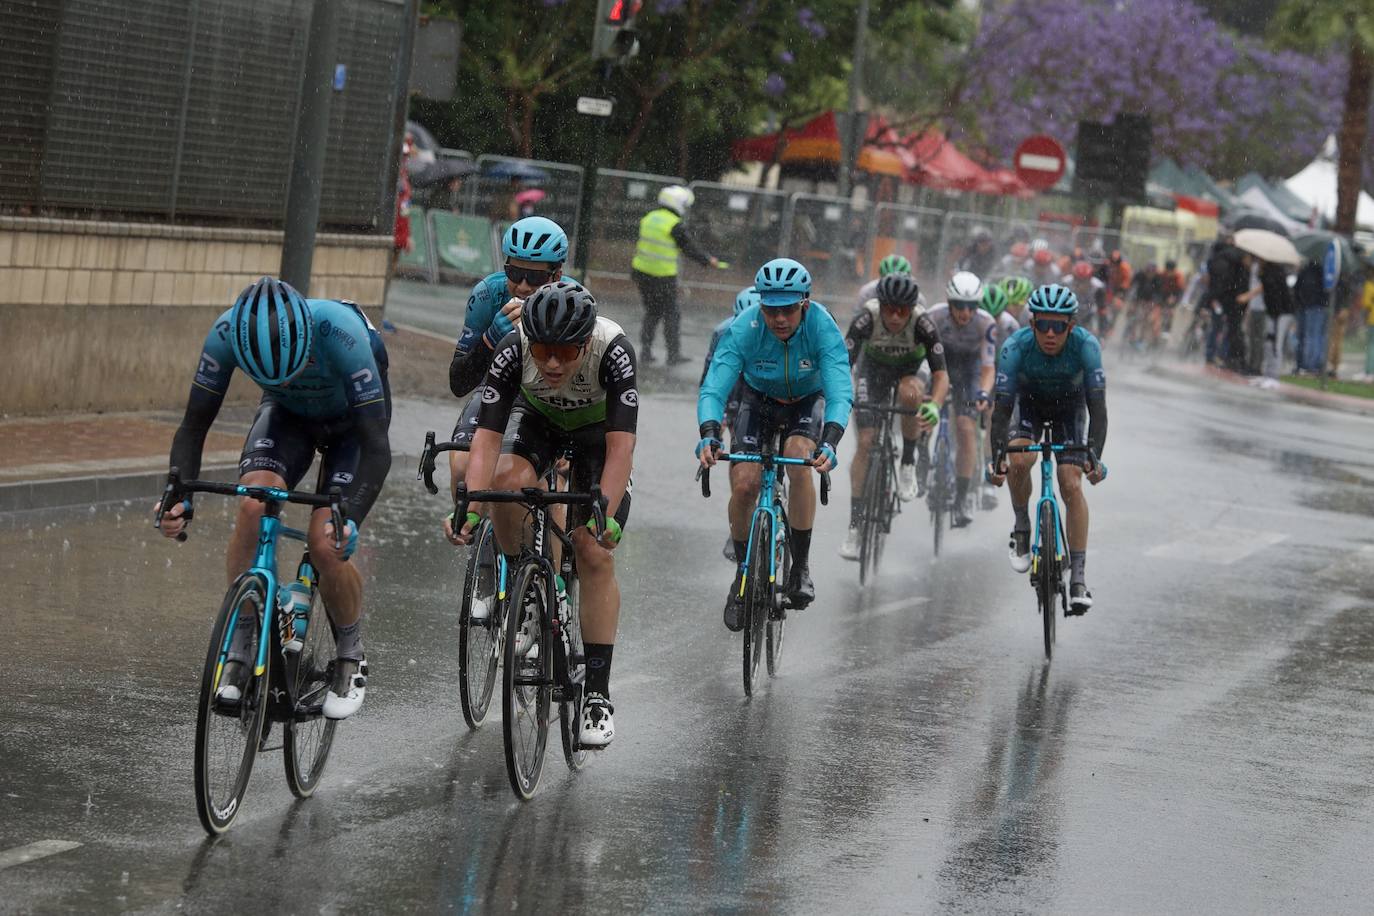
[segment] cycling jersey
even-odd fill
[[[492,355],[501,341],[513,328],[511,322],[500,313],[512,297],[505,272],[495,272],[474,284],[467,304],[461,333],[457,341],[450,369],[450,386],[455,396],[461,397],[474,390],[482,380],[490,364]],[[580,287],[575,280],[565,275],[561,278]]]
[[[747,386],[784,405],[823,391],[826,403],[825,413],[826,441],[835,444],[843,434],[853,401],[853,389],[845,339],[829,312],[820,303],[811,301],[793,335],[786,341],[779,340],[766,325],[758,304],[738,315],[719,343],[699,395],[698,418],[702,425],[717,425],[722,421],[726,399],[741,373]]]
[[[961,326],[954,321],[947,303],[942,302],[933,307],[927,314],[934,325],[944,349],[945,362],[953,384],[966,385],[974,383],[979,369],[996,365],[996,335],[995,320],[985,311],[975,308],[969,321]]]
[[[305,368],[284,385],[263,386],[263,406],[258,413],[283,412],[300,421],[294,426],[319,433],[319,442],[346,440],[356,445],[356,467],[341,471],[350,517],[360,522],[378,495],[390,465],[388,359],[381,337],[355,303],[310,298],[308,302],[313,329],[310,355]],[[232,309],[219,316],[206,339],[193,382],[184,419],[174,438],[170,462],[186,480],[198,476],[205,437],[221,406],[237,364],[229,340]],[[245,458],[256,451],[281,451],[285,443],[246,443]],[[275,462],[260,467],[278,467]]]
[[[1008,311],[1004,310],[995,318],[996,334],[996,352],[1000,355],[1001,348],[1009,338],[1021,328],[1021,322]]]
[[[909,320],[896,332],[889,331],[882,320],[878,301],[872,298],[852,321],[845,338],[851,364],[857,364],[860,354],[864,361],[895,369],[906,369],[908,374],[917,372],[923,360],[928,361],[932,372],[945,370],[944,348],[935,326],[922,308],[914,310]]]
[[[1005,447],[1009,421],[1013,407],[1020,407],[1023,423],[1031,417],[1054,418],[1078,413],[1086,403],[1090,417],[1089,440],[1097,455],[1101,456],[1106,436],[1105,381],[1100,344],[1095,336],[1082,327],[1074,327],[1059,354],[1046,355],[1036,342],[1034,329],[1019,330],[1003,347],[999,361],[995,393],[995,408],[991,425],[994,447]]]

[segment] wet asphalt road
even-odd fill
[[[160,540],[139,505],[0,518],[0,631],[6,635],[0,689],[0,912],[590,912],[1150,912],[1367,911],[1374,889],[1367,862],[1374,840],[1374,654],[1373,421],[1270,402],[1245,391],[1208,391],[1123,368],[1111,374],[1111,478],[1090,493],[1094,525],[1088,573],[1098,604],[1086,618],[1062,622],[1054,664],[1044,665],[1032,592],[1004,561],[1008,509],[982,514],[932,563],[924,514],[901,515],[878,582],[861,593],[854,567],[833,554],[845,524],[846,482],[820,517],[812,560],[819,599],[790,625],[782,675],[747,702],[740,687],[739,640],[719,623],[730,568],[719,556],[726,499],[702,500],[692,480],[693,406],[680,379],[646,387],[631,524],[619,557],[625,605],[612,682],[619,738],[581,774],[568,775],[554,746],[537,799],[516,803],[504,772],[497,706],[485,728],[469,734],[458,707],[455,618],[462,557],[435,536],[444,505],[413,481],[413,462],[398,460],[358,556],[368,578],[366,640],[373,674],[364,713],[341,728],[322,788],[312,800],[295,804],[283,782],[279,752],[260,756],[241,818],[222,840],[206,841],[196,819],[191,781],[195,694],[212,613],[220,602],[228,507],[203,497],[193,539],[181,546]],[[449,429],[454,406],[411,407],[393,440],[418,444],[425,425]],[[53,839],[82,845],[20,865],[6,851]]]

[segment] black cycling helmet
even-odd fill
[[[521,314],[521,324],[526,337],[533,343],[580,343],[590,338],[594,330],[597,317],[596,299],[585,289],[566,280],[540,286],[525,302]]]
[[[917,305],[919,296],[919,288],[917,282],[907,274],[895,273],[883,277],[879,280],[876,290],[876,296],[881,304],[913,307]]]

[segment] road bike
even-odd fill
[[[549,506],[588,506],[598,535],[605,530],[605,502],[597,485],[582,493],[527,487],[517,491],[486,490],[470,491],[461,482],[454,490],[454,520],[465,519],[470,502],[519,504],[528,510],[532,534],[510,572],[511,587],[503,595],[505,630],[502,646],[503,734],[508,777],[517,798],[532,799],[542,774],[552,707],[557,704],[564,756],[569,768],[576,772],[584,766],[592,748],[581,746],[579,734],[584,695],[585,657],[580,625],[578,580],[572,540],[554,518]],[[551,542],[556,538],[563,546],[558,570],[565,584],[566,608],[559,600]],[[434,492],[433,480],[427,475],[426,486]],[[432,476],[432,457],[426,467]]]
[[[950,437],[951,415],[947,401],[941,408],[939,425],[936,431],[930,471],[930,480],[926,497],[931,519],[934,557],[939,557],[944,532],[955,504],[957,490],[955,477],[954,454]]]
[[[780,668],[785,631],[787,603],[785,588],[791,565],[788,537],[789,528],[784,503],[785,487],[778,471],[780,466],[811,466],[808,459],[777,456],[776,436],[764,436],[760,453],[721,453],[717,460],[761,464],[760,490],[750,526],[739,595],[743,602],[743,682],[746,695],[751,697],[757,687],[758,666],[766,643],[767,670],[770,677],[776,676]],[[703,496],[710,498],[710,470],[701,466],[697,473]],[[828,505],[830,480],[828,473],[822,473],[820,485],[820,502]]]
[[[917,415],[919,410],[895,406],[891,396],[886,403],[859,402],[854,405],[855,409],[880,416],[876,440],[870,448],[868,468],[863,487],[862,510],[859,520],[859,580],[862,587],[870,577],[876,574],[893,520],[902,510],[896,487],[899,451],[892,431],[894,415]]]
[[[1065,561],[1068,555],[1067,535],[1054,486],[1054,463],[1051,456],[1063,454],[1093,454],[1089,445],[1053,443],[1053,424],[1044,423],[1038,444],[1006,446],[1007,453],[1038,453],[1041,457],[1041,494],[1037,502],[1029,574],[1031,583],[1036,592],[1038,610],[1042,618],[1045,657],[1052,658],[1056,629],[1055,598],[1059,599],[1060,611],[1067,616],[1068,596],[1063,580]]]
[[[199,817],[208,834],[217,835],[227,830],[240,810],[257,753],[266,750],[271,722],[282,722],[285,775],[291,792],[300,798],[309,797],[317,787],[333,742],[337,722],[323,718],[322,708],[335,671],[334,631],[319,599],[316,575],[307,549],[298,564],[294,583],[308,592],[308,605],[284,606],[285,588],[278,589],[276,550],[279,538],[306,542],[306,532],[283,525],[279,514],[286,502],[330,510],[337,542],[344,530],[346,504],[337,488],[327,495],[266,487],[182,479],[173,467],[154,524],[160,528],[164,513],[186,495],[201,493],[252,498],[264,502],[254,563],[231,584],[213,626],[200,681],[194,761],[195,792]],[[249,631],[238,645],[256,645],[238,701],[218,699],[221,677],[241,627]]]
[[[490,519],[483,519],[474,535],[473,546],[469,553],[459,609],[459,696],[463,717],[470,730],[476,730],[483,724],[490,708],[503,648],[508,571],[504,557],[496,546],[494,531]],[[439,491],[432,478],[437,454],[461,449],[452,442],[436,444],[434,431],[426,433],[417,479],[423,480],[431,495]],[[455,527],[461,527],[462,521],[455,518]]]

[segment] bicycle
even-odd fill
[[[859,579],[861,587],[865,585],[870,575],[876,573],[893,520],[902,510],[896,489],[898,449],[892,433],[893,415],[917,415],[919,410],[894,406],[894,398],[889,397],[886,403],[859,402],[854,405],[855,409],[883,415],[877,439],[870,448],[868,469],[863,488],[863,509],[859,521]]]
[[[938,558],[943,540],[943,532],[954,506],[956,495],[955,472],[953,453],[949,430],[951,424],[948,401],[941,408],[939,427],[936,433],[931,465],[931,478],[926,497],[931,517],[934,556]]]
[[[785,486],[778,476],[778,466],[811,466],[808,459],[780,457],[776,453],[775,435],[764,436],[760,453],[720,453],[718,460],[729,462],[759,463],[762,469],[760,491],[751,522],[739,595],[744,600],[743,677],[745,695],[752,696],[757,685],[758,666],[766,643],[767,671],[774,678],[780,668],[786,620],[786,596],[783,590],[791,567],[786,510],[784,504]],[[697,472],[703,497],[710,498],[709,469],[700,466]],[[820,498],[822,505],[828,504],[830,482],[828,472],[821,475]]]
[[[517,503],[527,508],[533,523],[533,541],[523,545],[510,579],[514,583],[502,600],[507,606],[502,654],[503,679],[503,738],[508,775],[513,791],[523,801],[531,800],[539,784],[546,750],[551,706],[557,702],[561,721],[560,734],[566,763],[573,772],[585,766],[590,748],[581,746],[579,735],[585,674],[585,658],[580,628],[578,582],[572,540],[546,509],[552,505],[589,506],[598,533],[605,530],[605,502],[596,484],[583,494],[528,486],[518,491],[468,490],[461,482],[455,490],[455,520],[466,518],[469,502]],[[559,604],[549,536],[557,538],[563,545],[560,567],[568,602],[566,618]],[[533,627],[525,629],[525,616],[533,615]],[[510,601],[524,613],[509,613]],[[522,645],[519,637],[524,629],[528,640]]]
[[[463,717],[470,730],[477,730],[483,723],[489,710],[503,648],[505,616],[505,598],[508,580],[505,558],[496,547],[494,531],[490,519],[483,519],[475,535],[468,559],[459,610],[459,695]],[[432,495],[439,491],[432,479],[437,454],[460,449],[452,442],[436,444],[434,431],[428,431],[426,436],[417,477]],[[472,612],[476,601],[486,608],[486,614],[475,619]],[[462,523],[456,515],[454,524],[460,528]]]
[[[1036,591],[1038,610],[1041,616],[1046,660],[1052,657],[1056,628],[1054,598],[1059,597],[1061,610],[1067,617],[1068,597],[1063,581],[1063,570],[1068,552],[1066,531],[1054,490],[1052,454],[1093,454],[1088,445],[1052,443],[1053,424],[1043,423],[1039,444],[1011,445],[1005,450],[1009,453],[1039,453],[1041,457],[1041,495],[1037,502],[1035,531],[1031,551],[1030,581]]]
[[[333,679],[336,652],[332,627],[320,624],[317,580],[306,549],[297,567],[296,581],[308,588],[310,601],[304,621],[280,602],[276,566],[276,546],[279,538],[306,542],[306,533],[283,524],[279,516],[285,502],[330,509],[338,546],[344,527],[347,506],[337,488],[325,495],[258,486],[180,479],[178,468],[172,468],[154,524],[160,528],[163,516],[182,497],[196,492],[253,498],[265,503],[253,564],[231,584],[213,626],[200,682],[194,763],[196,809],[204,829],[212,836],[226,832],[240,810],[256,755],[266,749],[271,721],[282,722],[285,776],[291,792],[300,799],[314,793],[331,749],[337,722],[322,718],[323,703]],[[239,701],[224,701],[217,698],[223,669],[240,626],[251,627],[257,650]],[[294,638],[303,641],[297,652],[284,647]]]

